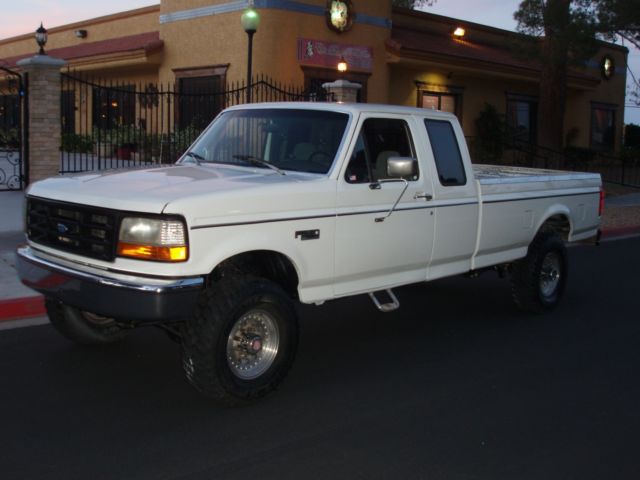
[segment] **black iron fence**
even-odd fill
[[[217,114],[226,107],[245,103],[250,89],[252,102],[307,101],[327,100],[325,91],[310,91],[299,87],[283,85],[264,76],[257,76],[249,87],[243,82],[220,85],[210,82],[200,85],[194,81],[180,89],[180,85],[105,81],[98,80],[75,73],[64,73],[61,79],[61,173],[106,169],[163,163],[173,163],[188,147]]]
[[[628,149],[623,150],[619,155],[596,151],[584,148],[567,147],[562,152],[524,143],[504,143],[486,148],[474,137],[468,137],[467,141],[473,163],[483,163],[501,165],[510,165],[534,168],[590,172],[601,174],[603,181],[640,188],[640,151]]]
[[[0,191],[22,189],[24,182],[24,171],[23,164],[25,159],[23,146],[24,142],[23,127],[26,123],[23,120],[26,98],[26,88],[22,75],[0,66]]]

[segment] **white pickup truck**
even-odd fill
[[[51,178],[31,185],[27,194],[26,229],[28,244],[18,250],[21,281],[45,295],[50,322],[66,337],[83,344],[115,341],[131,328],[148,325],[160,326],[181,343],[186,377],[205,395],[230,404],[242,403],[269,393],[281,382],[294,360],[298,335],[295,301],[317,304],[340,297],[369,293],[376,307],[385,312],[399,308],[393,287],[492,268],[510,277],[516,305],[532,312],[545,312],[560,302],[567,276],[567,258],[564,243],[597,237],[602,205],[600,175],[472,165],[462,131],[454,115],[422,109],[364,104],[277,103],[233,107],[222,112],[175,165]]]

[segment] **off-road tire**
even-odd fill
[[[568,274],[568,263],[566,247],[561,237],[555,231],[546,229],[539,232],[529,246],[527,256],[513,264],[511,274],[512,296],[516,304],[521,310],[539,314],[548,312],[554,309],[560,301],[564,292]]]
[[[103,317],[82,311],[76,308],[51,299],[46,299],[45,304],[46,310],[50,321],[54,328],[66,338],[76,343],[83,345],[95,345],[111,343],[121,339],[125,333],[122,327],[113,319]]]
[[[288,372],[294,360],[298,342],[298,326],[297,315],[292,301],[278,285],[268,280],[251,276],[223,278],[203,291],[199,299],[193,315],[183,326],[182,339],[183,366],[187,378],[194,387],[209,398],[231,406],[242,405],[264,396],[277,388]],[[252,315],[265,316],[278,336],[276,354],[264,364],[265,371],[256,373],[255,378],[241,378],[228,347],[237,335],[231,335],[242,321]]]

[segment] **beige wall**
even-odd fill
[[[85,43],[98,41],[141,33],[158,31],[158,19],[160,8],[157,4],[156,6],[143,8],[62,26],[49,28],[45,19],[43,19],[44,26],[48,29],[48,41],[44,50],[80,45]],[[4,58],[27,54],[37,53],[38,48],[35,41],[35,31],[40,25],[34,24],[33,31],[20,36],[8,39],[0,40],[0,58]],[[74,33],[78,29],[87,29],[87,37],[83,39],[77,38]]]
[[[297,61],[297,39],[302,37],[349,45],[371,46],[374,51],[374,71],[368,83],[369,102],[386,102],[388,89],[388,70],[385,59],[385,41],[390,35],[390,29],[356,23],[350,31],[340,34],[330,31],[323,16],[273,9],[260,9],[261,22],[253,42],[253,74],[264,74],[286,84],[302,85],[304,74]],[[247,36],[240,24],[241,11],[161,24],[160,32],[165,44],[165,59],[159,75],[162,81],[170,81],[174,79],[173,69],[226,64],[230,65],[226,76],[229,81],[245,80],[247,64]],[[390,2],[383,0],[358,3],[359,13],[390,18]],[[223,2],[203,2],[199,0],[165,0],[162,5],[162,14]],[[303,3],[325,6],[324,0],[309,0]]]
[[[418,96],[417,82],[438,86],[463,89],[461,122],[466,135],[475,136],[475,120],[484,108],[485,102],[493,105],[502,114],[506,113],[507,94],[526,95],[535,97],[539,95],[539,83],[533,78],[501,76],[496,72],[472,71],[462,69],[454,65],[449,66],[412,61],[392,65],[389,99],[389,103],[411,106],[417,106]],[[613,57],[618,70],[610,80],[606,80],[601,77],[599,66],[587,67],[582,71],[599,80],[596,85],[585,86],[571,85],[568,90],[564,132],[565,138],[572,131],[573,140],[572,145],[586,148],[590,147],[591,115],[592,102],[602,103],[617,106],[616,119],[616,138],[615,149],[620,150],[622,134],[624,106],[626,55],[621,49],[603,46],[593,60],[598,63],[605,53]]]

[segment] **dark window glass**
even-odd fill
[[[614,148],[615,128],[615,110],[611,108],[592,106],[591,125],[591,147],[597,150],[611,150]]]
[[[118,126],[131,125],[135,125],[135,90],[133,85],[124,85],[123,86],[107,87],[93,87],[93,126],[103,129],[111,129]]]
[[[223,108],[222,81],[222,77],[218,75],[213,75],[209,76],[179,78],[178,124],[181,129],[192,127],[199,131],[205,128],[216,116]]]
[[[425,123],[432,149],[440,182],[444,186],[466,185],[466,177],[463,163],[457,140],[451,123],[447,121],[425,119]]]
[[[370,118],[364,122],[346,172],[345,178],[348,183],[369,183],[381,179],[389,178],[386,171],[387,159],[392,156],[409,157],[415,157],[412,141],[407,123],[403,120]],[[417,180],[417,176],[409,180]]]
[[[510,142],[517,143],[537,144],[536,128],[537,120],[537,103],[532,101],[520,100],[507,100],[507,125]]]
[[[75,133],[75,90],[66,90],[62,91],[61,100],[62,133]]]

